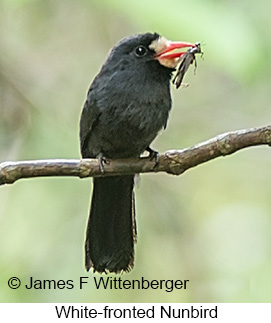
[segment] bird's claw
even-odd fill
[[[100,168],[101,173],[104,173],[104,164],[109,164],[109,163],[105,156],[104,157],[102,153],[100,153],[97,157],[99,165],[99,170]]]
[[[159,162],[159,155],[158,151],[151,149],[153,148],[147,147],[146,151],[150,152],[149,153],[149,156],[150,160],[155,160],[155,164],[154,167],[155,168],[158,166]]]

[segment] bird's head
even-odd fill
[[[147,33],[135,35],[122,39],[112,50],[109,57],[109,60],[118,61],[122,59],[127,62],[136,62],[139,67],[139,62],[143,62],[152,61],[159,62],[159,64],[171,70],[175,68],[180,60],[180,58],[186,53],[183,51],[183,48],[195,47],[196,45],[191,43],[185,42],[170,41],[156,33]]]

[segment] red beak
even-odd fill
[[[167,41],[166,45],[165,43],[165,48],[164,48],[159,52],[157,53],[155,57],[158,58],[169,59],[182,57],[181,56],[186,53],[184,52],[171,52],[174,51],[174,50],[188,47],[196,47],[196,45],[188,42],[175,42]]]
[[[176,50],[184,48],[189,47],[187,48],[196,47],[196,45],[188,42],[174,42],[170,41],[163,37],[158,38],[160,39],[154,41],[150,46],[150,49],[154,50],[156,54],[154,55],[154,59],[157,59],[161,65],[163,65],[168,68],[172,68],[174,69],[177,65],[181,56],[185,54],[185,51],[178,51]]]

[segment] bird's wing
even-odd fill
[[[91,89],[88,94],[88,96],[83,108],[80,121],[80,137],[81,153],[83,158],[86,157],[90,158],[91,157],[97,157],[95,156],[89,156],[91,152],[87,152],[86,150],[89,137],[90,136],[93,129],[93,128],[97,122],[100,114],[100,112],[96,104],[96,101],[91,94]]]

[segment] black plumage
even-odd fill
[[[171,57],[170,51],[174,49],[194,45],[187,43],[172,43],[155,33],[147,33],[129,37],[122,40],[113,48],[101,70],[92,83],[81,115],[80,128],[81,154],[83,158],[121,158],[134,157],[138,156],[146,150],[162,128],[166,126],[169,112],[171,108],[170,81],[173,72],[178,60],[176,53]],[[134,176],[95,177],[90,214],[87,230],[85,246],[86,267],[88,271],[92,266],[95,272],[113,272],[117,273],[130,270],[133,266],[134,260],[134,243],[136,239],[136,232],[134,198],[133,188],[134,182]]]

